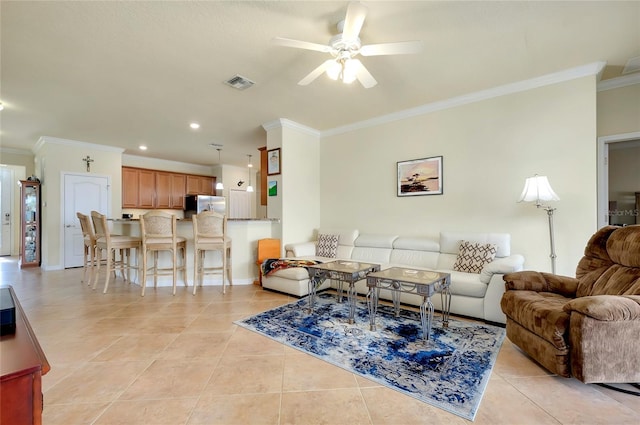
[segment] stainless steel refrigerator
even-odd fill
[[[226,215],[226,198],[221,196],[199,195],[187,195],[185,198],[185,218],[190,218],[195,214],[205,211],[214,211],[224,215]]]

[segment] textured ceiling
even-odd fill
[[[223,143],[222,162],[240,164],[267,140],[261,125],[282,117],[321,131],[411,108],[599,61],[607,61],[604,78],[617,77],[628,59],[640,55],[640,2],[548,2],[421,1],[363,2],[370,9],[360,35],[364,44],[421,39],[424,51],[415,55],[367,57],[361,60],[379,83],[371,89],[334,82],[323,76],[308,86],[297,86],[298,81],[327,58],[326,54],[272,45],[271,38],[279,36],[324,44],[336,33],[336,23],[344,18],[348,2],[212,2],[61,2],[1,1],[0,5],[1,69],[0,101],[6,106],[1,113],[0,146],[29,149],[44,135],[124,148],[126,153],[206,165],[218,162],[217,152],[208,144]],[[222,83],[237,73],[257,82],[253,87],[241,92]],[[187,126],[193,120],[202,125],[196,132]],[[137,150],[139,144],[149,145],[146,154]]]

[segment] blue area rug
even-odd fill
[[[348,306],[346,302],[338,304],[334,295],[325,293],[317,296],[313,314],[306,313],[307,298],[234,322],[240,326],[259,333],[291,347],[298,349],[337,366],[472,421],[478,408],[505,335],[504,328],[488,325],[471,323],[450,319],[448,328],[443,329],[440,315],[435,313],[431,339],[425,344],[422,339],[419,313],[401,309],[401,318],[394,318],[392,307],[380,304],[376,318],[377,331],[369,331],[369,317],[366,303],[358,301],[355,324],[348,325]]]

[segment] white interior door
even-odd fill
[[[7,256],[11,255],[12,240],[11,242],[13,216],[12,218],[12,208],[13,192],[15,184],[14,171],[5,167],[0,167],[0,219],[1,227],[0,250],[0,256]]]
[[[82,231],[76,213],[80,212],[87,215],[92,211],[97,211],[104,215],[109,213],[109,198],[110,176],[103,176],[76,174],[64,174],[64,209],[63,213],[64,245],[64,268],[83,266],[83,252],[84,247]]]

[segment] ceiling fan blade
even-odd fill
[[[313,70],[308,75],[298,82],[298,84],[303,86],[309,84],[325,72],[336,60],[329,59]]]
[[[358,59],[351,59],[354,63],[355,73],[356,73],[356,77],[363,86],[363,87],[368,88],[374,87],[378,83],[371,74]]]
[[[358,37],[366,16],[368,8],[359,2],[351,2],[348,7],[344,23],[343,32],[343,39],[349,41],[354,40]]]
[[[364,56],[393,55],[404,54],[412,54],[420,52],[422,49],[422,41],[408,41],[404,42],[387,43],[367,45],[360,47],[360,54]]]
[[[327,53],[331,52],[331,46],[325,45],[303,41],[285,38],[280,37],[276,37],[272,40],[273,43],[281,46],[297,48],[316,51]]]

